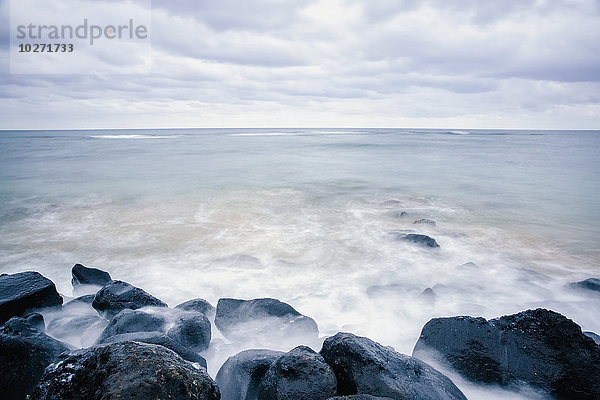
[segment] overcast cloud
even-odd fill
[[[9,73],[9,1],[0,0],[1,23],[0,128],[239,127],[291,126],[501,128],[600,129],[600,0],[508,0],[494,1],[462,0],[415,1],[368,0],[154,0],[152,14],[152,69],[148,74],[17,75]],[[103,54],[96,62],[117,65],[132,61],[133,54]]]

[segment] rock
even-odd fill
[[[230,340],[247,340],[256,337],[266,336],[271,338],[294,341],[300,338],[307,340],[316,339],[318,335],[318,328],[316,323],[313,319],[301,314],[288,304],[269,298],[249,300],[242,300],[227,298],[223,298],[218,300],[215,319],[215,326]]]
[[[420,293],[419,298],[428,302],[434,302],[437,296],[436,295],[432,288],[426,288]]]
[[[207,301],[203,299],[199,298],[197,299],[193,299],[180,304],[175,307],[175,309],[179,309],[185,311],[190,311],[199,312],[204,314],[208,317],[214,317],[216,309]]]
[[[562,315],[552,311],[541,309],[535,309],[487,321],[483,318],[463,317],[437,318],[431,320],[424,327],[413,352],[414,356],[453,368],[469,380],[482,383],[497,384],[507,387],[517,387],[523,383],[530,385],[536,389],[560,399],[600,399],[600,347],[590,338],[583,334],[579,326]]]
[[[149,294],[143,290],[123,281],[113,280],[97,292],[92,303],[93,308],[97,310],[100,314],[110,318],[125,309],[138,309],[146,306],[167,307],[167,304]]]
[[[56,290],[54,283],[37,272],[29,271],[9,275],[7,274],[0,276],[0,325],[12,317],[22,315],[26,310],[31,309],[62,305],[63,300]]]
[[[42,315],[38,313],[32,313],[27,315],[26,319],[28,324],[29,324],[35,329],[41,332],[45,332],[45,324],[44,319]]]
[[[176,320],[174,326],[167,332],[167,336],[180,343],[184,346],[194,351],[199,352],[207,349],[211,340],[211,325],[209,320],[203,313],[191,312],[187,312]]]
[[[425,218],[421,218],[423,219],[415,220],[413,224],[423,224],[427,225],[436,226],[436,221],[429,219]]]
[[[220,388],[221,392],[222,400],[256,400],[258,395],[258,387],[270,365],[285,353],[277,351],[255,349],[243,351],[227,359],[218,372],[216,377],[216,381]]]
[[[70,301],[63,305],[66,307],[81,303],[85,304],[89,304],[91,306],[95,297],[95,294],[87,294],[89,295],[85,295],[77,297]]]
[[[596,278],[589,278],[582,281],[576,282],[570,284],[571,287],[577,289],[584,289],[592,291],[600,292],[600,279]]]
[[[389,233],[395,240],[406,241],[433,248],[437,248],[441,246],[437,243],[435,239],[429,236],[421,234],[409,234],[399,231],[393,231]]]
[[[258,391],[258,400],[324,400],[336,394],[336,378],[332,370],[322,356],[305,346],[299,346],[284,354],[271,364],[263,378]]]
[[[171,350],[187,361],[197,363],[206,369],[207,364],[205,359],[195,352],[187,348],[178,342],[175,341],[162,332],[156,331],[154,332],[136,332],[119,334],[109,337],[98,343],[99,344],[108,344],[132,341],[158,345],[162,346]]]
[[[386,397],[378,397],[370,395],[360,394],[358,395],[338,396],[332,397],[326,400],[393,400],[393,399]]]
[[[597,334],[593,332],[587,331],[585,332],[583,332],[583,334],[593,339],[595,343],[600,345],[600,335]]]
[[[94,340],[107,322],[97,315],[64,315],[55,318],[50,321],[47,327],[47,332],[51,335],[69,343],[80,345],[86,347],[93,344]]]
[[[18,317],[12,317],[0,330],[0,391],[2,398],[8,400],[25,399],[26,395],[31,393],[42,376],[46,367],[58,358],[60,354],[69,350],[65,345],[41,332],[28,320]]]
[[[111,279],[110,274],[106,272],[99,269],[86,267],[80,264],[75,264],[72,268],[72,285],[74,286],[82,284],[103,286],[107,284]]]
[[[455,386],[451,380],[427,364],[413,357],[398,353],[367,338],[361,337],[348,333],[340,333],[326,339],[321,350],[321,354],[334,371],[337,379],[337,395],[367,394],[401,400],[421,400],[466,399],[460,390]]]
[[[140,310],[125,309],[118,313],[109,321],[108,325],[101,334],[97,341],[102,344],[107,339],[118,334],[140,332],[145,332],[162,331],[166,324],[166,321],[164,317],[160,315],[150,313]]]
[[[187,400],[191,399],[220,400],[219,389],[204,368],[197,369],[170,350],[156,345],[127,342],[100,346],[73,354],[48,369],[32,396],[32,400],[68,400],[155,399]]]

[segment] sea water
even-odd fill
[[[175,129],[171,130],[0,131],[0,274],[34,269],[53,280],[62,294],[71,297],[70,268],[75,263],[100,268],[153,294],[173,306],[188,299],[202,297],[215,304],[220,297],[250,298],[273,297],[286,302],[317,321],[322,337],[345,331],[363,335],[410,355],[424,323],[436,316],[470,315],[491,318],[541,306],[563,313],[586,330],[600,332],[600,297],[591,292],[570,290],[566,284],[600,274],[600,131],[533,131],[370,129]],[[388,232],[400,230],[433,236],[441,247],[435,249],[392,240]],[[487,398],[491,394],[461,382],[460,386],[472,398]],[[209,371],[214,374],[228,353],[209,358]],[[425,288],[433,288],[434,298],[420,295]],[[423,218],[434,220],[436,225],[413,223]]]

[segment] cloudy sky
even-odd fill
[[[154,0],[151,16],[152,62],[148,71],[131,73],[92,72],[80,74],[10,74],[10,0],[0,0],[1,65],[0,80],[0,129],[27,128],[258,127],[390,127],[600,129],[600,0],[430,0]],[[107,51],[95,55],[98,66],[141,61],[135,52],[123,54]]]

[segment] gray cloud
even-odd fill
[[[178,0],[154,4],[152,25],[153,66],[150,74],[28,75],[8,75],[7,51],[2,51],[4,73],[0,77],[1,128],[50,127],[139,127],[140,121],[146,126],[244,126],[293,125],[430,126],[562,128],[598,128],[600,120],[600,38],[600,12],[597,0],[508,0],[500,2],[483,2],[474,0],[386,1],[331,0],[311,1],[205,1]],[[98,64],[124,65],[136,61],[136,54],[107,54],[96,55]],[[1,32],[6,40],[8,21],[7,0],[0,1]]]

